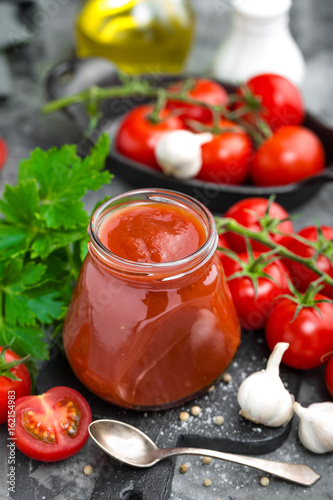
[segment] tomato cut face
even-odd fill
[[[84,398],[76,390],[66,387],[56,387],[39,396],[28,396],[20,398],[16,401],[16,424],[15,435],[17,448],[31,458],[48,462],[60,460],[70,457],[80,450],[87,440],[88,436],[88,426],[92,420],[90,407]]]

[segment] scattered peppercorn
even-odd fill
[[[90,465],[86,465],[83,470],[84,475],[88,476],[92,475],[93,471],[93,467]]]
[[[208,390],[208,392],[213,392],[215,390],[215,386],[213,384]]]
[[[232,380],[232,376],[228,373],[224,373],[226,374],[223,374],[222,378],[223,382],[228,383],[230,383]]]
[[[179,470],[180,473],[185,474],[188,470],[188,465],[184,463],[180,465]]]
[[[185,411],[182,411],[179,415],[179,419],[184,422],[188,421],[190,417],[189,413]]]
[[[202,462],[207,465],[208,465],[212,462],[212,458],[210,457],[205,456],[202,458]]]
[[[191,409],[191,414],[194,416],[199,416],[201,412],[201,408],[198,406],[193,406]]]
[[[211,479],[207,478],[206,478],[203,483],[204,486],[207,487],[211,486],[212,482]]]
[[[224,417],[220,415],[214,417],[214,421],[216,425],[222,425],[224,422]]]
[[[261,477],[260,480],[260,485],[264,487],[268,486],[269,482],[269,478],[264,476],[265,477]]]

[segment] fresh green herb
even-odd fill
[[[38,148],[32,152],[30,158],[22,161],[19,166],[17,186],[7,185],[0,201],[0,265],[0,345],[6,345],[12,340],[11,348],[20,356],[31,355],[34,360],[48,360],[48,345],[46,332],[52,324],[53,329],[60,329],[82,261],[86,251],[87,227],[90,216],[84,208],[83,199],[88,190],[97,190],[109,182],[112,176],[108,171],[103,170],[110,145],[108,136],[103,134],[86,158],[79,157],[76,145],[69,145],[44,151]]]

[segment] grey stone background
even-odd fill
[[[37,146],[44,148],[80,140],[80,134],[62,112],[42,117],[39,110],[45,101],[44,82],[47,74],[58,61],[70,57],[73,51],[72,25],[74,16],[79,4],[73,0],[40,0],[40,10],[46,13],[33,26],[30,43],[7,51],[8,60],[12,73],[12,96],[0,104],[0,134],[9,144],[9,158],[6,166],[0,175],[0,191],[6,182],[15,183],[19,160],[28,156],[30,150]],[[175,474],[171,500],[214,500],[218,498],[226,500],[279,498],[285,500],[290,498],[312,500],[333,498],[332,455],[316,456],[303,450],[296,439],[296,422],[287,442],[278,450],[265,456],[272,459],[305,462],[314,467],[324,477],[316,486],[307,489],[272,479],[267,489],[259,485],[260,474],[234,465],[215,462],[204,469],[200,459],[185,459],[190,465],[190,471],[184,475]],[[291,29],[306,59],[307,71],[303,91],[307,109],[317,115],[324,122],[333,127],[333,0],[294,0],[291,16]],[[196,41],[188,61],[188,69],[199,73],[207,70],[215,51],[228,32],[230,24],[230,11],[226,0],[192,0],[198,19]],[[94,476],[86,479],[82,474],[82,467],[89,462],[92,446],[90,442],[77,456],[56,468],[60,485],[76,478],[75,499],[84,500],[89,499],[94,483]],[[313,223],[318,217],[322,224],[332,225],[333,213],[332,186],[328,185],[321,191],[320,195],[301,208],[303,216],[295,225],[302,226]],[[70,498],[63,487],[56,492],[48,481],[48,469],[32,471],[38,481],[43,483],[49,494],[41,500]],[[315,401],[318,395],[316,378],[310,375],[305,378],[299,399],[305,405]],[[112,195],[131,187],[124,181],[117,179],[98,196]],[[204,488],[201,483],[208,475],[214,483],[210,488]],[[0,439],[0,452],[5,444],[5,434],[1,428]],[[29,500],[23,492],[18,492],[13,498]],[[0,498],[7,498],[5,485],[0,490]],[[0,20],[0,30],[2,38],[6,28]],[[92,197],[87,204],[92,205],[96,200]],[[3,464],[2,458],[0,464],[0,474]],[[185,460],[179,459],[177,465]]]

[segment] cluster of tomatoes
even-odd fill
[[[267,247],[253,240],[247,245],[244,237],[232,232],[226,232],[219,236],[219,255],[228,281],[231,294],[242,326],[248,330],[264,329],[268,345],[271,351],[278,342],[288,342],[290,345],[283,358],[284,363],[296,369],[313,369],[328,362],[326,370],[326,381],[328,389],[333,397],[333,286],[325,285],[319,291],[313,283],[318,280],[318,275],[299,262],[286,258],[279,258]],[[277,220],[277,228],[281,234],[269,233],[270,239],[283,246],[295,255],[305,258],[316,258],[316,268],[333,277],[332,255],[333,251],[333,227],[325,226],[309,226],[296,233],[302,240],[296,239],[292,222],[288,214],[281,205],[263,198],[248,198],[237,203],[228,209],[224,216],[233,219],[251,231],[260,232],[265,226],[268,232],[272,220]],[[311,246],[310,242],[314,242],[322,249],[320,255],[316,257],[316,249]],[[228,250],[235,252],[233,256]]]
[[[263,74],[252,78],[243,86],[237,87],[235,94],[228,94],[220,84],[209,79],[197,78],[189,90],[182,90],[182,83],[177,83],[168,88],[168,97],[158,116],[154,115],[155,104],[146,104],[138,106],[128,112],[122,120],[116,135],[115,145],[118,152],[130,159],[157,170],[161,170],[154,153],[154,149],[158,141],[165,132],[181,129],[196,131],[212,131],[213,139],[202,146],[202,168],[195,178],[207,182],[237,185],[250,181],[257,186],[278,186],[296,182],[320,172],[325,166],[325,153],[320,140],[312,131],[302,125],[305,115],[304,105],[299,90],[286,78],[273,74]],[[182,100],[169,98],[171,93],[184,96]],[[223,111],[217,115],[213,113],[220,107]],[[207,107],[194,102],[205,103]]]

